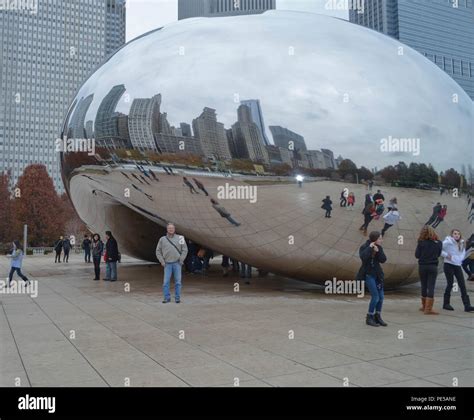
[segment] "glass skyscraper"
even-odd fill
[[[46,165],[57,189],[62,190],[62,183],[59,171],[58,154],[53,142],[60,136],[65,115],[74,95],[81,84],[106,56],[125,42],[124,0],[38,0],[35,10],[8,7],[0,10],[0,61],[2,65],[0,73],[0,171],[11,171],[12,181],[16,182],[25,167],[32,163],[41,163]],[[75,134],[81,135],[82,115],[78,115]],[[87,109],[92,98],[84,98],[81,108]],[[22,2],[27,5],[35,2]]]
[[[247,14],[257,14],[276,8],[276,0],[178,0],[178,20],[194,17],[211,17]]]
[[[363,9],[359,10],[350,10],[349,15],[350,21],[376,30],[398,39],[405,44],[415,49],[436,64],[448,74],[474,99],[474,10],[473,6],[474,0],[364,0]]]

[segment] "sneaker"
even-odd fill
[[[175,303],[179,304],[181,302],[180,299],[176,299],[175,302]]]
[[[117,281],[117,279],[110,279],[111,282],[113,282]]]
[[[170,299],[166,300],[166,299],[162,301],[163,304],[170,303]]]
[[[110,279],[104,278],[103,281],[110,281]]]

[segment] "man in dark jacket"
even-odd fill
[[[105,256],[106,260],[106,276],[103,281],[117,281],[117,263],[119,260],[119,254],[118,245],[116,240],[112,235],[111,231],[106,231],[106,239],[107,241],[105,246],[106,250]]]
[[[375,202],[380,199],[384,201],[385,201],[384,195],[381,192],[381,190],[377,190],[377,191],[373,196],[373,201]]]
[[[63,247],[63,238],[61,235],[60,238],[56,241],[54,245],[55,255],[55,263],[59,262],[60,264],[61,260],[61,254]]]
[[[442,208],[442,207],[441,203],[438,202],[433,208],[433,212],[431,216],[427,222],[426,221],[425,225],[430,225],[436,221],[440,212]]]
[[[85,235],[82,244],[82,248],[84,251],[84,258],[86,263],[90,263],[91,261],[91,241],[88,236],[89,235]]]
[[[63,245],[64,254],[63,261],[67,263],[68,263],[69,255],[71,247],[71,243],[69,239],[69,238],[65,237],[63,241]]]
[[[382,247],[382,237],[379,231],[375,231],[370,233],[368,241],[360,247],[359,254],[362,264],[356,279],[364,281],[371,294],[371,299],[367,316],[366,317],[366,324],[372,326],[386,326],[387,324],[382,320],[381,316],[382,306],[384,298],[384,273],[382,269],[381,264],[385,263],[387,259]]]

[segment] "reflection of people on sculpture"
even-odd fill
[[[374,182],[371,180],[369,180],[368,183],[368,191],[372,191],[372,186],[373,188]]]
[[[341,192],[340,199],[340,207],[346,207],[347,205],[347,190],[345,189]]]
[[[229,222],[235,226],[240,226],[240,223],[239,223],[232,218],[230,213],[214,199],[209,200],[211,201],[213,208],[222,216],[220,217],[226,218]]]
[[[362,230],[364,235],[368,234],[367,233],[368,226],[373,219],[376,214],[376,207],[375,203],[371,202],[369,202],[365,207],[362,213],[364,216],[364,222],[360,228],[358,230]]]
[[[131,184],[133,188],[134,188],[138,191],[145,195],[149,200],[154,201],[152,196],[143,191],[142,189],[133,184]]]
[[[359,254],[362,264],[357,276],[357,280],[363,280],[367,286],[371,294],[371,298],[368,311],[366,318],[366,324],[370,326],[388,326],[381,317],[382,308],[384,297],[384,273],[381,264],[385,263],[387,259],[382,247],[382,238],[380,232],[374,231],[370,233],[369,238],[359,249]]]
[[[373,196],[372,198],[374,202],[375,201],[380,200],[385,201],[385,197],[384,196],[381,192],[381,190],[377,190],[377,191]]]
[[[443,205],[443,206],[440,210],[437,216],[435,223],[432,225],[434,229],[435,228],[438,227],[441,222],[444,221],[445,216],[446,218],[447,210],[447,205]]]
[[[186,177],[183,177],[183,182],[185,186],[189,187],[191,193],[194,194],[194,193],[199,194],[198,191],[196,191],[194,187],[189,181]]]
[[[450,305],[450,298],[455,276],[461,293],[463,305],[466,312],[473,312],[474,310],[470,303],[470,299],[467,293],[463,273],[461,266],[465,258],[465,243],[459,230],[453,229],[450,234],[443,242],[442,256],[444,257],[444,271],[446,278],[447,284],[444,295],[443,309],[451,311],[455,309]]]
[[[332,204],[332,200],[331,202],[330,196],[326,196],[326,198],[322,200],[323,203],[324,204],[320,207],[325,210],[325,218],[331,218]]]
[[[466,242],[466,253],[465,258],[462,264],[462,266],[464,270],[468,276],[468,280],[470,281],[474,281],[474,234],[472,234],[468,240]]]
[[[353,192],[350,192],[347,198],[347,207],[351,208],[351,210],[352,210],[355,203],[355,196]]]
[[[396,207],[392,207],[383,217],[385,223],[382,231],[381,232],[381,236],[383,237],[387,230],[391,227],[397,222],[401,219],[401,217]]]
[[[429,219],[425,224],[426,225],[431,225],[437,218],[439,213],[442,208],[442,206],[440,202],[437,202],[435,206],[434,205],[432,214]]]
[[[419,309],[427,315],[438,315],[438,312],[433,311],[435,285],[438,273],[438,261],[441,254],[443,245],[435,231],[431,226],[425,225],[421,230],[419,235],[417,247],[415,252],[415,256],[418,260],[419,268],[419,274],[421,285],[421,299],[422,305]]]
[[[373,200],[371,194],[366,194],[365,197],[364,208],[365,209],[366,206],[367,208],[367,205],[373,203]],[[362,214],[364,214],[364,210],[362,212]]]
[[[195,183],[200,190],[204,192],[206,196],[210,196],[209,195],[203,184],[195,178],[192,178]]]
[[[131,175],[142,184],[143,184],[142,180],[139,178],[133,173]]]
[[[387,210],[389,211],[393,208],[397,208],[398,206],[398,202],[396,197],[393,197],[393,198],[389,200],[389,202],[387,206]]]

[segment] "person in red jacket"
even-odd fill
[[[436,220],[432,227],[435,228],[443,221],[447,213],[447,205],[443,205],[442,209],[439,212]]]

